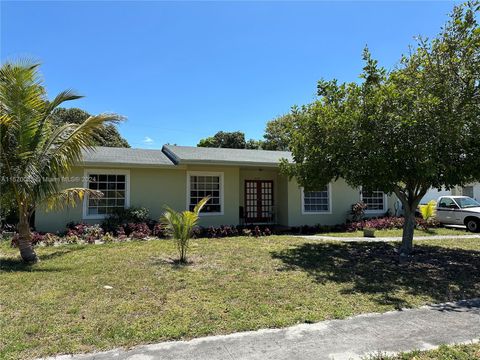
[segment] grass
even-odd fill
[[[468,235],[472,235],[472,233],[468,232],[464,229],[460,228],[433,228],[428,230],[416,229],[413,236],[427,236],[444,235],[449,236]],[[375,237],[401,237],[403,230],[401,229],[390,229],[388,230],[375,230]],[[356,231],[354,232],[336,232],[317,234],[322,236],[345,237],[363,237],[363,231]]]
[[[449,346],[444,345],[435,350],[423,351],[416,351],[404,353],[394,356],[378,355],[366,358],[365,360],[469,360],[480,359],[480,343]]]
[[[243,237],[192,241],[190,265],[178,266],[171,260],[177,256],[171,241],[130,242],[99,245],[70,245],[37,249],[42,261],[35,265],[27,266],[18,261],[18,249],[12,249],[5,243],[0,245],[0,359],[26,359],[60,353],[74,353],[169,340],[312,322],[370,312],[383,312],[400,308],[480,296],[480,239],[444,240],[429,240],[416,243],[416,260],[399,264],[395,250],[399,243],[364,243],[316,242],[299,238],[272,236],[258,239]]]

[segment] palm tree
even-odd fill
[[[188,211],[178,212],[168,207],[167,206],[160,222],[165,225],[167,231],[172,237],[176,244],[179,254],[179,262],[186,263],[187,259],[187,252],[190,238],[192,237],[195,226],[197,226],[199,219],[199,214],[201,210],[210,199],[209,195],[199,201],[192,211]]]
[[[101,196],[101,193],[81,188],[66,188],[62,183],[62,178],[67,177],[73,165],[81,160],[82,151],[93,147],[96,134],[105,124],[119,122],[122,118],[114,114],[103,114],[90,117],[81,124],[67,124],[56,127],[52,123],[51,114],[61,103],[82,97],[70,90],[59,93],[52,101],[48,101],[46,91],[39,73],[39,64],[26,61],[6,62],[0,68],[0,147],[1,193],[11,196],[18,213],[19,248],[22,259],[27,262],[37,262],[38,258],[31,244],[31,233],[29,224],[31,216],[37,206],[44,205],[49,209],[74,204],[88,194],[92,196]]]

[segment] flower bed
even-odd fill
[[[118,226],[114,232],[107,232],[98,224],[92,225],[81,223],[76,224],[70,223],[63,234],[32,232],[32,244],[35,246],[51,246],[65,244],[97,244],[128,241],[135,240],[148,240],[163,239],[167,238],[164,226],[158,223],[130,223]],[[220,238],[240,236],[249,236],[256,237],[272,235],[272,231],[267,227],[262,227],[220,226],[218,227],[200,227],[195,229],[193,236],[195,238]],[[14,234],[11,240],[11,247],[18,247],[18,234]]]
[[[368,228],[378,230],[401,229],[404,225],[404,217],[385,217],[379,218],[369,219],[357,222],[351,222],[346,225],[346,232],[352,232],[362,230],[365,228]],[[416,218],[416,227],[425,229],[438,227],[440,223],[428,221],[428,222],[420,218]]]

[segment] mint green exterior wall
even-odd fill
[[[224,208],[223,215],[205,215],[201,217],[200,225],[205,226],[224,224],[239,224],[239,167],[204,167],[192,166],[187,168],[129,168],[130,194],[130,206],[149,208],[151,219],[159,219],[166,204],[176,210],[185,210],[187,206],[187,171],[197,171],[222,172],[224,181]],[[83,219],[83,204],[79,204],[75,207],[58,211],[47,212],[42,208],[37,208],[35,216],[35,224],[38,231],[56,232],[65,230],[65,225],[69,222],[101,223],[102,219]],[[68,187],[83,187],[84,168],[75,168],[71,175],[79,178],[78,182],[68,184]],[[125,170],[122,168],[93,167],[88,167],[89,170],[113,170],[118,169]]]
[[[276,201],[277,211],[277,217],[276,219],[278,223],[284,225],[288,225],[289,209],[289,203],[288,184],[289,182],[287,177],[279,175],[277,180],[276,187],[278,189]]]
[[[333,225],[340,224],[345,222],[353,204],[360,201],[360,190],[351,187],[342,179],[331,183],[330,197],[331,211],[323,214],[317,213],[312,214],[302,213],[302,191],[298,184],[295,180],[288,181],[288,226],[314,225],[318,224],[327,225]],[[394,205],[396,198],[393,196],[387,196],[387,207],[394,215]],[[380,212],[376,213],[367,213],[367,217],[383,216],[386,212]]]
[[[65,225],[70,222],[79,222],[82,218],[82,206],[77,206],[73,208],[68,208],[58,211],[47,211],[42,207],[37,208],[35,214],[35,226],[37,231],[53,232],[62,231],[65,229]],[[75,167],[70,175],[70,179],[74,179],[77,181],[65,182],[63,188],[83,187],[83,169]]]
[[[129,168],[130,196],[130,206],[149,208],[151,219],[159,219],[163,211],[164,206],[168,205],[176,210],[185,210],[187,206],[187,174],[192,171],[222,173],[223,177],[223,215],[207,214],[201,216],[200,226],[236,225],[240,223],[239,212],[239,207],[244,205],[244,188],[245,180],[272,180],[274,184],[274,196],[275,218],[277,223],[286,226],[295,226],[320,224],[329,225],[344,223],[352,204],[360,200],[359,190],[351,188],[342,180],[331,183],[331,214],[302,214],[302,208],[301,189],[295,180],[290,181],[276,169],[268,168],[251,168],[232,166],[197,166],[180,166],[173,168]],[[83,220],[83,206],[80,204],[74,208],[57,211],[47,212],[39,207],[36,212],[35,221],[37,230],[53,232],[65,230],[65,225],[70,222],[102,223],[101,219]],[[72,172],[71,177],[78,177],[79,181],[68,183],[69,187],[83,187],[84,168],[75,168]],[[90,167],[86,169],[111,170],[126,168],[98,167]],[[388,197],[388,204],[393,211],[394,198]],[[371,214],[378,216],[384,214]]]

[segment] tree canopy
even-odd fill
[[[112,124],[106,124],[96,133],[94,141],[96,146],[115,147],[124,147],[129,148],[130,146],[127,140],[120,135],[116,126]],[[82,123],[91,116],[88,112],[78,108],[57,108],[52,114],[52,121],[54,125],[59,126],[69,123],[74,124],[80,124]]]
[[[417,46],[411,49],[409,54],[401,57],[399,65],[390,71],[380,67],[366,48],[363,56],[365,63],[360,82],[340,83],[336,80],[320,80],[317,87],[319,100],[291,112],[294,122],[290,145],[296,164],[283,163],[282,169],[307,189],[317,189],[335,179],[344,178],[350,186],[382,190],[388,193],[395,193],[402,203],[405,211],[405,224],[401,251],[409,254],[412,249],[413,230],[415,224],[414,211],[429,188],[451,188],[480,178],[480,31],[477,21],[480,3],[476,2],[455,7],[448,22],[438,35],[432,40],[419,38]]]
[[[291,137],[292,128],[294,125],[294,116],[291,114],[285,114],[267,122],[264,135],[264,139],[265,139],[262,143],[262,147],[267,150],[276,150],[285,151],[289,150],[289,146]]]
[[[214,136],[201,139],[197,145],[199,147],[211,147],[224,148],[247,149],[257,149],[261,147],[261,142],[256,140],[251,139],[247,141],[245,139],[245,134],[240,131],[230,132],[218,131]]]
[[[230,132],[219,131],[213,136],[201,139],[197,145],[199,147],[212,147],[227,148],[276,150],[284,151],[289,150],[289,143],[291,135],[291,130],[294,125],[294,117],[290,114],[286,114],[267,122],[264,136],[264,140],[260,140],[250,139],[246,141],[244,133],[240,131]]]

